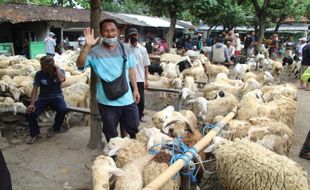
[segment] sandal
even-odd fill
[[[33,137],[32,137],[26,141],[26,144],[30,144],[28,145],[32,144],[37,141],[37,140],[41,138],[42,137],[38,135]]]
[[[49,129],[51,130],[48,130],[46,137],[49,138],[53,137],[55,134],[54,130],[53,129]]]

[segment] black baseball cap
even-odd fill
[[[131,35],[138,34],[138,30],[135,28],[129,28],[128,33],[128,35]]]

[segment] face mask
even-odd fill
[[[115,44],[117,41],[117,37],[111,38],[109,38],[103,37],[103,43],[104,43],[111,46]]]
[[[133,45],[138,41],[137,38],[133,37],[130,38],[130,43]]]
[[[85,41],[81,41],[80,44],[80,45],[84,46],[85,45]]]

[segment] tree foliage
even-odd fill
[[[192,3],[190,1],[184,0],[135,0],[136,2],[141,3],[148,7],[149,7],[150,14],[158,16],[165,16],[170,18],[170,25],[169,30],[167,35],[167,39],[169,46],[170,48],[172,44],[172,40],[174,36],[175,31],[176,21],[178,17],[182,12],[192,8],[191,7]]]
[[[201,0],[203,1],[198,1],[193,3],[193,9],[191,9],[191,13],[203,21],[207,24],[211,26],[222,25],[225,27],[223,28],[231,29],[236,26],[242,26],[246,25],[247,16],[246,13],[249,12],[244,9],[246,8],[241,5],[239,5],[237,1],[233,0]]]
[[[290,17],[294,17],[294,19],[299,20],[304,14],[306,5],[302,2],[299,0],[273,0],[272,2],[271,0],[269,7],[267,11],[267,16],[271,21],[272,22],[276,24],[275,31],[276,34],[278,30],[278,29],[284,20],[285,20]]]

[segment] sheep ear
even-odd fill
[[[154,137],[152,137],[148,140],[147,149],[148,151],[153,145],[154,147]]]
[[[126,173],[124,171],[120,169],[115,167],[114,169],[113,167],[113,171],[112,171],[114,175],[118,176],[122,176]]]
[[[214,148],[215,150],[215,146],[216,145],[212,144],[210,145],[205,149],[204,150],[205,153],[209,153],[213,152]]]
[[[113,148],[115,149],[111,149],[108,153],[108,156],[112,156],[116,155],[116,154],[118,150],[119,149]]]

